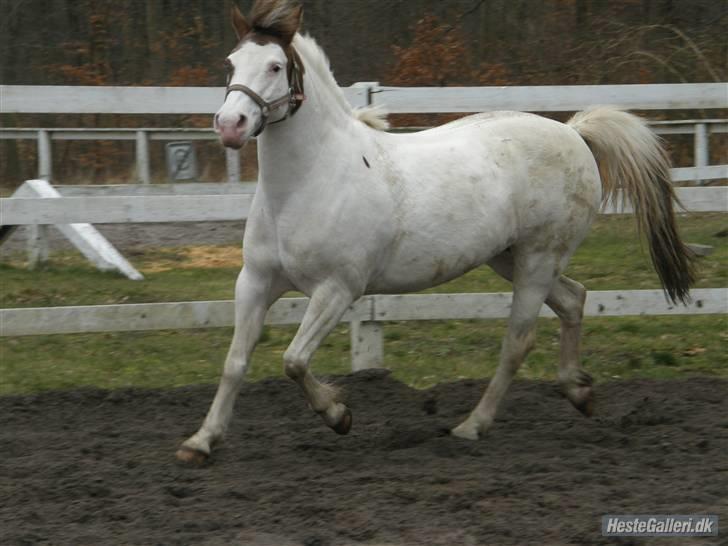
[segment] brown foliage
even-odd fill
[[[415,24],[412,30],[414,35],[411,44],[406,47],[394,46],[392,48],[396,61],[387,79],[388,83],[394,86],[427,86],[506,85],[512,80],[507,66],[500,63],[477,62],[473,55],[472,48],[467,46],[465,38],[459,30],[443,23],[433,15],[426,15]],[[404,126],[418,126],[442,123],[460,117],[456,115],[401,115],[394,118],[395,125]]]
[[[387,81],[393,85],[402,86],[423,86],[434,85],[443,86],[489,84],[494,85],[504,85],[510,82],[510,75],[507,67],[499,63],[477,62],[462,33],[457,29],[443,23],[433,15],[427,15],[415,23],[413,30],[414,38],[408,47],[392,46],[396,62]]]

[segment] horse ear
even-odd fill
[[[279,26],[279,31],[282,39],[286,45],[290,44],[292,41],[294,36],[300,29],[303,17],[303,6],[299,4],[291,10],[290,14],[285,19]]]
[[[251,28],[250,24],[247,21],[244,16],[240,11],[237,5],[233,4],[231,11],[232,24],[236,34],[239,40],[243,40],[241,39],[250,32]]]
[[[303,9],[303,5],[298,5],[298,6],[294,11],[294,16],[297,22],[297,27],[296,32],[300,29],[302,23],[304,10]]]
[[[296,10],[295,12],[295,16],[297,23],[296,27],[296,31],[297,33],[300,29],[303,19],[303,15],[304,11],[303,9],[303,5],[299,5]]]

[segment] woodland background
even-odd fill
[[[728,0],[304,0],[304,30],[315,36],[329,56],[338,82],[345,86],[358,81],[377,81],[387,85],[524,85],[710,82],[728,80]],[[0,0],[0,83],[47,85],[127,85],[220,86],[224,84],[223,58],[237,42],[229,22],[230,0]],[[54,172],[60,182],[106,183],[133,179],[133,142],[55,142],[54,147]],[[151,127],[210,126],[207,116],[33,116],[1,115],[0,125],[7,127]],[[35,173],[35,141],[0,141],[0,186],[7,192]],[[198,145],[203,180],[222,180],[225,172],[220,145],[209,143]],[[671,140],[677,163],[690,164],[690,137]],[[163,180],[163,143],[153,146],[153,174]],[[403,116],[396,118],[394,123],[414,126],[443,119]],[[245,149],[246,177],[254,176],[254,146]],[[246,13],[253,0],[242,0],[238,3]],[[699,117],[717,113],[685,112],[684,116]],[[650,112],[652,119],[662,114]]]

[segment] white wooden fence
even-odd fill
[[[393,113],[475,112],[493,110],[517,110],[547,112],[579,110],[593,104],[608,104],[629,109],[647,110],[714,109],[726,108],[726,83],[551,86],[492,87],[385,87],[373,82],[364,82],[342,89],[350,103],[359,106],[373,104],[385,106]],[[225,88],[197,87],[115,87],[93,86],[3,86],[0,91],[3,98],[0,113],[41,113],[72,114],[87,113],[128,114],[213,114],[224,100]]]
[[[234,301],[199,301],[192,302],[55,307],[0,310],[0,336],[16,336],[50,334],[162,330],[233,326]],[[510,293],[471,293],[463,294],[376,295],[363,297],[354,304],[341,321],[350,323],[352,369],[356,370],[383,365],[383,346],[382,323],[388,321],[507,318],[509,314],[512,297]],[[692,315],[725,313],[728,300],[728,289],[697,289],[692,291],[693,302],[685,307],[668,304],[661,290],[607,291],[588,292],[584,315],[607,317],[637,315]],[[307,298],[284,298],[273,304],[266,317],[266,324],[274,325],[300,324],[308,302]],[[540,312],[542,317],[556,317],[545,305]]]
[[[498,110],[513,110],[547,112],[574,111],[596,104],[608,104],[630,109],[650,110],[719,109],[728,108],[728,85],[723,83],[584,86],[464,87],[416,87],[404,88],[380,86],[377,82],[360,82],[342,90],[353,106],[381,105],[393,113],[463,113]],[[217,110],[224,97],[224,88],[168,87],[0,86],[0,113],[45,113],[68,114],[88,113],[123,114],[210,114]],[[217,138],[212,130],[189,128],[184,129],[144,128],[126,129],[48,128],[0,128],[0,139],[36,139],[38,148],[38,178],[52,180],[52,141],[57,140],[123,140],[136,142],[136,169],[138,182],[150,183],[149,141],[190,140],[213,140]],[[721,119],[698,119],[652,123],[653,129],[659,134],[692,134],[694,138],[694,165],[699,168],[709,165],[710,134],[728,133],[728,123]],[[240,155],[235,151],[226,149],[227,181],[240,182]],[[683,180],[700,180],[693,171],[685,171]]]
[[[48,180],[53,179],[52,166],[52,142],[57,141],[83,140],[135,141],[136,181],[142,184],[151,184],[149,141],[215,141],[220,138],[212,129],[188,128],[119,128],[115,129],[101,128],[64,128],[60,129],[42,128],[0,128],[0,140],[35,140],[37,144],[38,166],[37,178]],[[650,122],[651,128],[659,135],[693,135],[694,167],[681,168],[679,173],[674,173],[673,180],[679,182],[716,179],[722,173],[698,170],[709,165],[710,139],[711,135],[728,133],[728,121],[721,119],[697,119],[691,120],[656,121]],[[235,150],[225,149],[227,175],[226,180],[230,183],[240,182],[241,178],[240,154]],[[394,131],[412,131],[411,127]]]
[[[248,193],[221,195],[122,195],[61,197],[50,199],[41,197],[0,199],[0,223],[7,225],[46,225],[80,223],[147,223],[201,221],[225,221],[246,220],[253,195]],[[728,212],[728,186],[676,188],[677,194],[689,212]],[[632,212],[629,206],[624,209],[608,206],[603,212],[607,214],[619,214]],[[728,175],[728,166],[724,174]]]
[[[689,84],[634,86],[580,86],[508,88],[390,88],[364,83],[344,90],[353,105],[382,104],[394,113],[441,112],[464,112],[505,109],[533,111],[568,111],[605,103],[635,109],[707,109],[728,107],[727,84]],[[230,195],[155,195],[152,191],[139,195],[119,195],[126,192],[107,190],[113,195],[68,195],[52,199],[24,198],[0,199],[0,224],[31,225],[83,222],[133,222],[203,220],[234,220],[246,217],[250,202],[250,193],[229,191]],[[12,336],[63,333],[215,327],[233,324],[233,302],[219,301],[0,310],[0,336]],[[223,96],[223,89],[193,88],[61,88],[16,86],[0,86],[0,113],[210,113],[216,110]],[[354,370],[383,363],[381,321],[490,318],[508,317],[511,295],[505,294],[441,294],[390,296],[366,296],[354,304],[344,320],[351,322],[352,363]],[[728,312],[728,288],[694,289],[692,303],[686,307],[669,305],[660,290],[601,291],[589,293],[585,313],[594,316],[713,314]],[[724,187],[677,189],[689,211],[728,211],[728,189]],[[275,304],[267,316],[268,324],[294,324],[300,322],[307,300],[290,297]],[[674,178],[728,178],[728,166],[703,164],[689,170],[674,169]],[[705,123],[692,126],[694,135],[706,144],[709,125],[724,133],[725,122]],[[50,135],[39,137],[39,145],[49,146]],[[545,307],[542,316],[554,315]],[[666,127],[667,132],[681,129]]]
[[[222,195],[118,195],[45,198],[18,198],[0,199],[0,223],[20,225],[52,224],[61,225],[83,222],[112,223],[246,219],[251,200],[250,187],[241,185],[236,188],[249,193]],[[216,327],[233,325],[233,301],[163,303],[16,309],[0,309],[0,336]],[[506,318],[510,312],[511,293],[490,294],[439,294],[392,296],[367,296],[356,303],[344,319],[350,323],[352,367],[358,369],[381,365],[383,361],[382,321],[416,320]],[[715,314],[728,312],[728,288],[694,289],[692,303],[686,307],[670,305],[661,290],[598,291],[589,293],[585,313],[592,316]],[[677,188],[679,197],[690,211],[728,211],[728,187],[706,187],[702,188]],[[300,298],[283,299],[273,307],[267,317],[267,324],[295,324],[300,322],[307,300]],[[541,316],[554,316],[545,306]],[[607,213],[629,212],[610,208]]]
[[[163,330],[233,326],[234,300],[206,301],[8,309],[0,310],[0,335],[5,336],[18,336],[48,334]],[[512,293],[454,293],[449,294],[372,295],[363,297],[355,303],[343,318],[343,322],[373,322],[410,320],[489,319],[508,318],[512,299]],[[661,290],[630,290],[592,291],[588,293],[584,315],[608,317],[636,315],[695,315],[726,313],[728,289],[721,288],[692,289],[692,302],[686,306],[669,304]],[[299,324],[308,303],[308,298],[284,298],[272,305],[265,322],[272,325]],[[541,317],[555,318],[554,313],[545,305],[541,311]]]

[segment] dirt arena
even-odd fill
[[[169,390],[79,390],[0,398],[0,493],[0,544],[115,544],[240,544],[254,546],[572,544],[614,544],[600,535],[600,515],[607,513],[718,513],[728,523],[728,381],[708,377],[673,381],[622,381],[599,386],[596,418],[582,418],[549,383],[516,382],[490,435],[476,443],[443,435],[442,431],[464,417],[483,391],[485,382],[461,381],[418,392],[396,381],[379,369],[337,378],[355,415],[351,434],[337,437],[307,408],[295,384],[277,378],[244,386],[227,440],[207,466],[195,470],[178,466],[173,458],[177,445],[198,426],[215,391],[212,385]],[[665,544],[718,544],[723,537],[704,539],[663,539]],[[643,544],[644,540],[624,539],[619,544]]]

